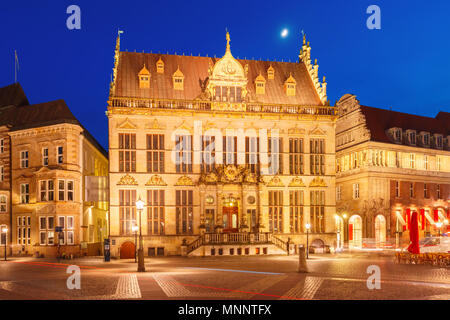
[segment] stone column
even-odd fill
[[[221,233],[223,228],[223,198],[222,185],[217,185],[216,194],[216,213],[217,211],[216,218],[216,222],[215,231],[219,233]]]
[[[200,191],[200,219],[199,232],[202,236],[205,233],[206,229],[206,223],[204,206],[205,200],[205,187],[204,185],[200,185],[199,187]]]
[[[263,190],[262,190],[260,185],[258,185],[256,194],[257,196],[257,207],[258,213],[257,211],[258,218],[258,222],[257,224],[258,228],[258,232],[264,232],[265,225],[264,222],[265,222],[263,212],[263,208],[261,199],[263,195]]]

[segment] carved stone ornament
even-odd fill
[[[148,181],[145,185],[148,186],[167,186],[167,185],[164,180],[163,180],[161,176],[157,175],[153,175]]]
[[[268,187],[284,187],[284,185],[280,178],[278,176],[274,176],[267,184]]]
[[[300,177],[295,177],[290,181],[289,186],[290,187],[306,187],[306,186],[303,181]]]
[[[117,184],[118,185],[138,185],[138,183],[136,179],[128,174],[127,174],[121,178]]]
[[[195,186],[195,184],[191,178],[187,176],[183,176],[179,178],[175,185],[176,186]]]
[[[327,185],[324,180],[318,177],[315,178],[310,182],[309,187],[327,187]]]

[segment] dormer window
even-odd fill
[[[412,145],[416,145],[416,131],[414,130],[407,130],[407,135],[409,144]]]
[[[173,75],[173,86],[174,90],[184,90],[184,75],[178,67],[174,74]]]
[[[149,88],[150,86],[150,73],[144,63],[144,66],[138,74],[139,84],[139,88]]]
[[[394,128],[394,138],[396,142],[401,142],[402,132],[403,131],[399,128]]]
[[[289,78],[285,81],[284,85],[284,89],[287,96],[295,96],[296,90],[296,81],[292,76],[292,74],[290,74]]]
[[[255,80],[256,94],[265,94],[265,85],[266,81],[264,77],[260,74],[259,75]]]
[[[422,132],[421,134],[422,140],[423,147],[424,146],[429,146],[430,144],[430,134],[427,132]]]
[[[157,73],[161,73],[160,74],[164,73],[164,63],[160,57],[159,59],[156,63],[156,67]]]
[[[271,66],[270,65],[267,71],[268,79],[272,80],[273,78],[274,80],[274,73],[275,71],[273,67]]]
[[[440,149],[443,147],[443,136],[440,134],[435,134],[434,137],[435,142],[435,146]]]

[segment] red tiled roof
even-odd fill
[[[410,129],[418,132],[423,131],[433,134],[437,133],[445,136],[450,135],[450,127],[447,121],[443,120],[445,114],[449,115],[448,113],[440,112],[436,118],[433,118],[410,114],[389,110],[365,106],[360,105],[361,109],[365,117],[367,126],[370,131],[372,141],[385,142],[390,143],[391,141],[387,134],[387,130],[394,127],[401,128],[404,130]],[[438,116],[442,113],[441,117]]]
[[[152,98],[159,99],[174,99],[193,100],[199,97],[208,77],[208,68],[216,63],[221,58],[188,56],[148,53],[120,52],[119,64],[114,97]],[[247,88],[252,101],[265,103],[282,104],[311,105],[312,106],[323,105],[315,89],[304,63],[276,62],[237,59],[243,67],[248,63],[248,81]],[[184,75],[184,91],[173,90],[172,76],[178,66]],[[145,65],[151,74],[150,81],[150,88],[139,88],[138,73]],[[297,83],[295,96],[285,96],[283,85],[291,73]],[[266,78],[266,87],[264,95],[256,95],[254,81],[260,73]],[[160,56],[164,63],[164,74],[156,73],[156,63]],[[270,65],[274,68],[276,77],[272,80],[268,80],[267,71]]]

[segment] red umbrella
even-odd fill
[[[411,242],[408,248],[408,252],[415,254],[420,254],[419,239],[418,216],[418,214],[415,210],[412,214],[411,218],[410,233],[410,240]]]

